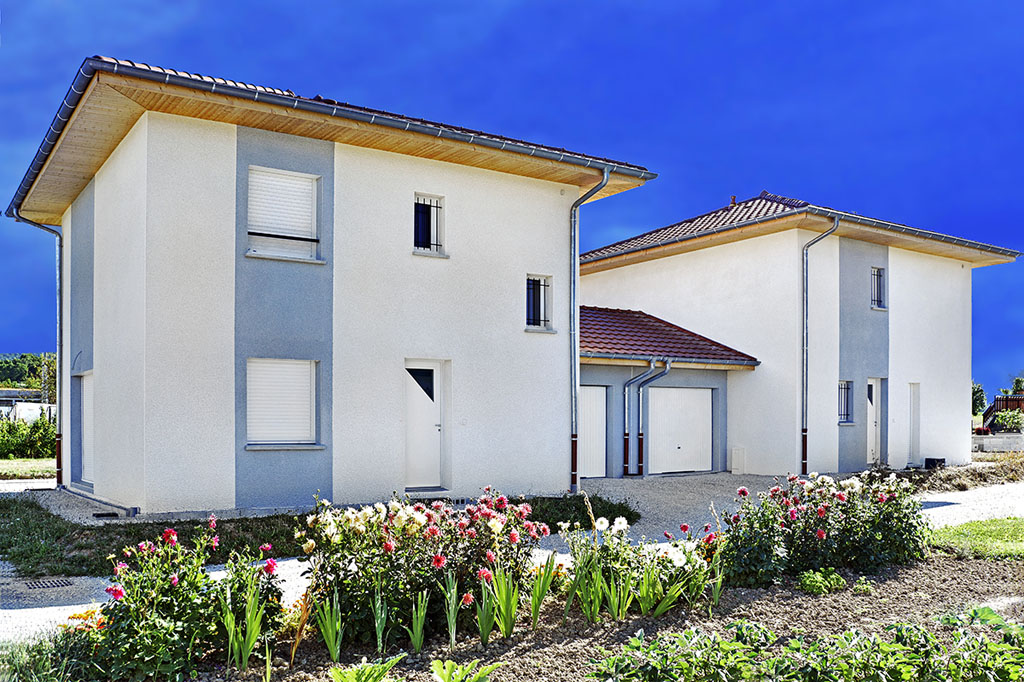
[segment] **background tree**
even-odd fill
[[[983,387],[981,383],[972,382],[972,414],[977,415],[983,413],[987,405],[987,398]]]
[[[55,404],[57,401],[56,353],[44,353],[40,355],[40,363],[38,369],[39,388],[43,390],[43,403]]]
[[[1024,395],[1024,369],[1023,371],[1018,372],[1016,376],[1012,376],[1012,384],[1011,388],[1005,389],[999,389],[1001,394],[1006,395]]]

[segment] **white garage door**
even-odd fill
[[[94,405],[93,374],[87,374],[81,378],[81,448],[81,479],[85,482],[93,482],[94,444]]]
[[[712,467],[712,389],[673,388],[649,388],[649,418],[647,439],[650,445],[650,473],[693,471],[709,471]]]
[[[606,477],[606,386],[581,386],[579,396],[579,430],[577,447],[578,461],[578,476],[583,477]]]

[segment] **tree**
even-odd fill
[[[56,357],[56,353],[42,353],[40,356],[40,362],[38,370],[40,387],[43,392],[43,403],[54,404],[57,402],[57,388]]]
[[[981,414],[985,409],[987,405],[987,398],[982,384],[974,382],[972,382],[972,413],[975,415]]]
[[[1024,370],[1016,374],[1018,375],[1012,378],[1012,387],[1008,389],[998,389],[1002,395],[1024,395]]]

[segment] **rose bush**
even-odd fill
[[[425,589],[429,595],[425,629],[446,632],[443,579],[449,573],[455,576],[462,592],[479,592],[481,575],[490,574],[498,564],[519,584],[525,585],[532,565],[531,553],[542,537],[550,533],[547,525],[530,520],[531,508],[528,503],[514,504],[498,492],[487,488],[484,495],[460,510],[445,502],[422,503],[397,498],[360,509],[335,507],[322,499],[296,534],[308,556],[311,594],[315,600],[329,599],[337,592],[341,614],[347,623],[346,634],[368,642],[375,637],[374,616],[371,604],[379,593],[386,604],[389,633],[394,636],[411,624],[414,601]],[[470,609],[464,609],[462,619],[471,619]]]
[[[895,476],[868,472],[839,482],[831,477],[812,474],[808,479],[790,475],[786,481],[754,496],[738,491],[739,510],[725,516],[725,530],[716,550],[721,552],[728,582],[734,585],[763,587],[784,575],[830,567],[846,567],[863,572],[890,564],[902,564],[924,557],[929,528],[920,510],[920,502],[913,497],[910,483]]]

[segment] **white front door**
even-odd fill
[[[80,423],[81,429],[81,481],[86,482],[93,482],[94,444],[94,401],[93,374],[88,374],[81,377]]]
[[[406,363],[406,428],[406,488],[441,487],[442,408],[441,362],[422,361]]]
[[[603,386],[580,386],[578,406],[579,414],[579,428],[577,448],[578,460],[578,476],[583,477],[606,477],[606,432],[607,388]]]
[[[881,379],[869,379],[867,383],[867,400],[865,413],[867,418],[867,464],[872,465],[880,463],[880,433],[881,397]]]
[[[648,441],[650,445],[650,473],[694,471],[709,471],[712,467],[712,389],[659,387],[649,389]]]
[[[909,443],[908,464],[920,464],[920,383],[910,383],[910,401],[909,410],[910,414],[909,435]]]

